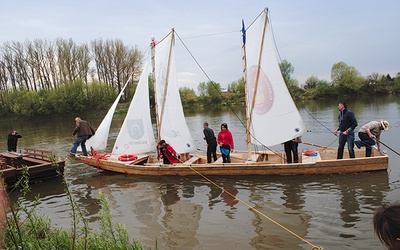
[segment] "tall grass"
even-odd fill
[[[8,199],[8,214],[5,220],[5,225],[3,235],[3,241],[0,245],[0,249],[57,249],[61,250],[82,249],[93,249],[100,250],[105,249],[135,250],[144,249],[141,243],[135,240],[131,240],[124,225],[113,223],[109,203],[107,197],[99,192],[99,198],[101,206],[99,217],[100,231],[90,230],[88,222],[78,204],[69,189],[69,185],[64,176],[62,176],[71,209],[70,215],[71,221],[71,229],[69,230],[55,228],[51,226],[51,221],[43,215],[37,214],[36,209],[40,201],[38,195],[31,207],[24,205],[26,194],[30,192],[29,179],[29,175],[27,166],[23,166],[23,175],[14,186],[21,194],[13,205]]]

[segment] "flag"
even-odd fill
[[[246,32],[243,18],[242,20],[242,28],[241,32],[242,30],[243,44],[247,43],[246,42]]]

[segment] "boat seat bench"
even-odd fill
[[[188,160],[183,163],[185,165],[189,165],[197,163],[197,162],[200,158],[196,156],[191,157],[189,160]]]

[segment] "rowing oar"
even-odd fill
[[[323,148],[326,148],[326,146],[323,146],[311,143],[304,142],[300,142],[307,145],[309,145]]]
[[[390,147],[386,144],[379,140],[375,138],[376,142],[377,141],[386,147],[393,152],[400,156],[400,153],[399,153],[395,150]]]

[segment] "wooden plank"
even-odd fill
[[[189,160],[188,160],[183,163],[185,165],[190,165],[196,163],[200,158],[196,156],[191,157]]]

